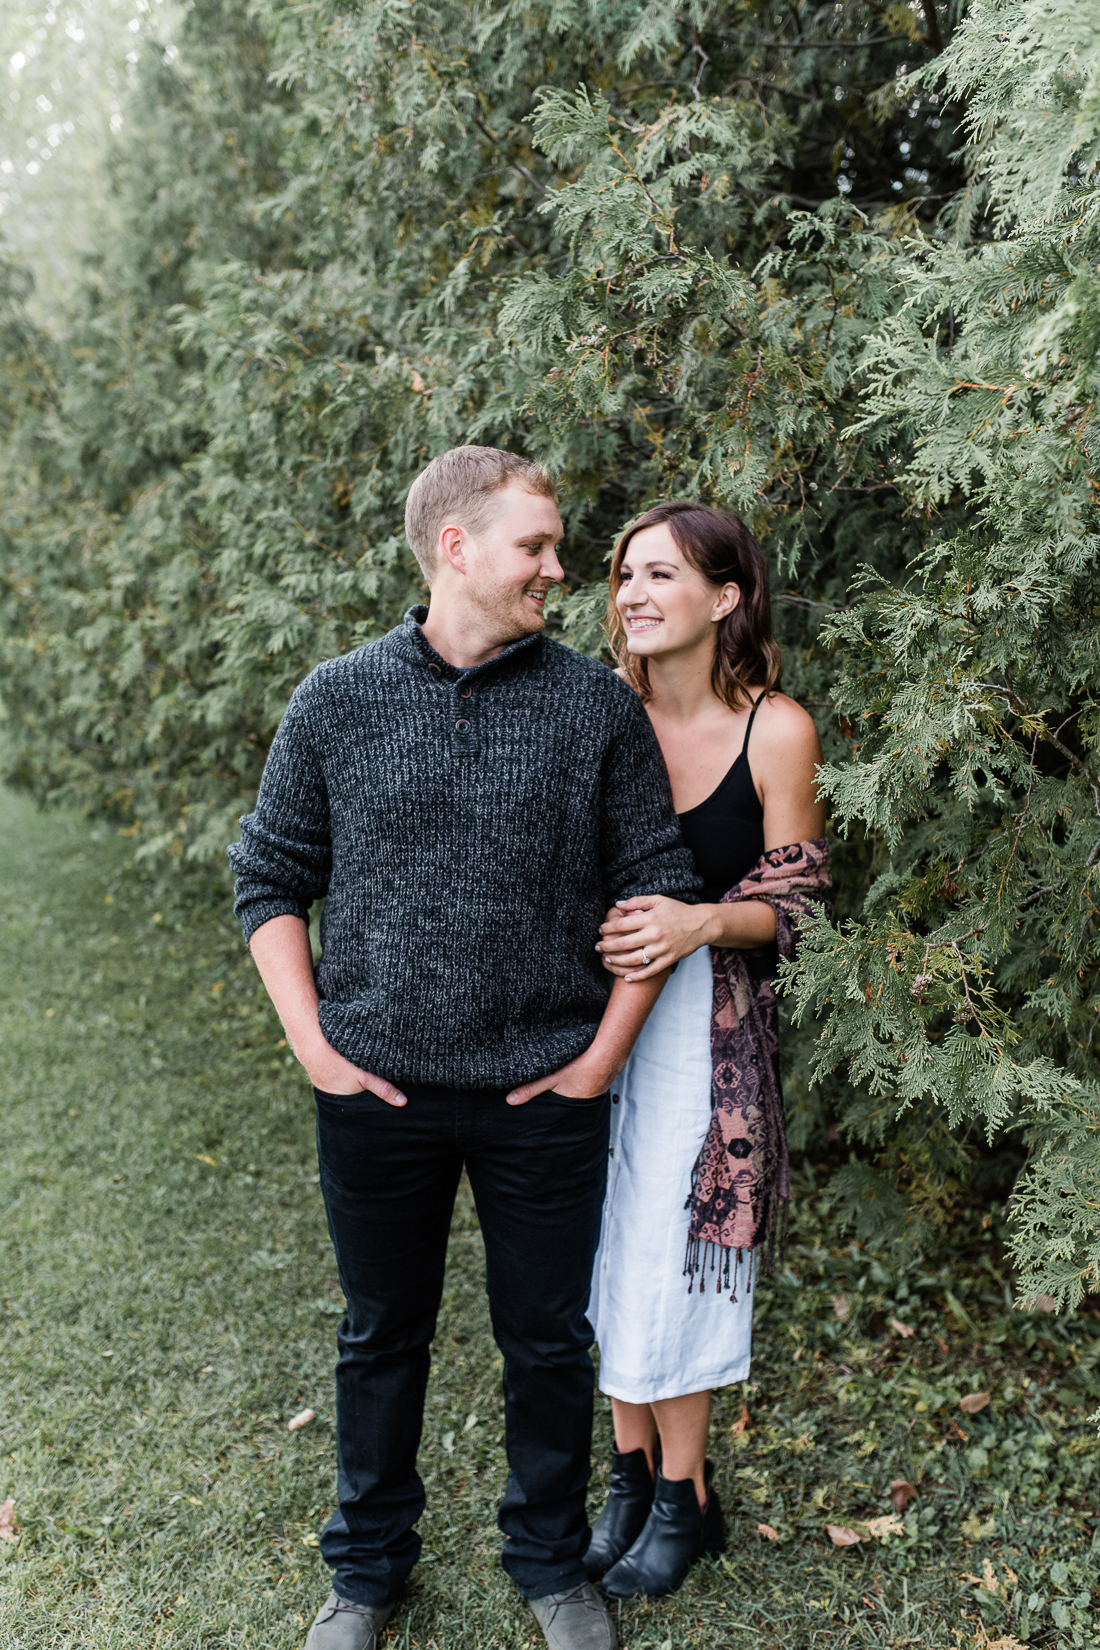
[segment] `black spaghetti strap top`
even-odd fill
[[[741,752],[715,791],[703,803],[678,815],[685,844],[693,854],[697,870],[704,882],[703,902],[716,904],[752,867],[764,852],[763,809],[752,780],[748,759],[748,743],[757,710],[765,694],[761,693],[754,703]]]

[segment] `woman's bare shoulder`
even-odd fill
[[[760,704],[756,725],[760,732],[765,734],[769,746],[782,752],[783,756],[812,755],[820,760],[820,740],[817,728],[810,713],[795,700],[780,692],[773,692]]]

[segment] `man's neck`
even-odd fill
[[[439,656],[458,669],[468,669],[480,665],[497,656],[510,644],[522,639],[521,635],[502,636],[491,628],[491,622],[467,611],[455,610],[430,602],[428,612],[421,626],[422,633],[429,644]]]

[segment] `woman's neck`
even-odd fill
[[[672,721],[691,722],[723,706],[722,702],[713,691],[712,678],[714,651],[713,647],[651,658],[648,662],[648,677],[651,695],[650,706],[660,717]]]

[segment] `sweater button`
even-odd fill
[[[429,662],[428,667],[430,671],[438,676],[441,674],[441,667],[437,664],[433,662]]]
[[[460,691],[460,697],[464,699],[468,699],[472,697],[472,688],[466,688]]]
[[[620,1096],[617,1094],[612,1094],[611,1098],[613,1104],[618,1104],[620,1100]]]
[[[469,732],[471,724],[468,720],[461,718],[455,724],[456,731],[460,733],[465,733]]]

